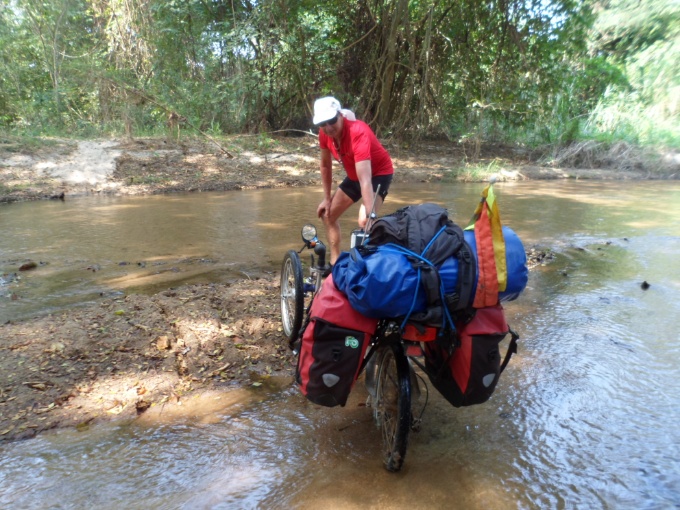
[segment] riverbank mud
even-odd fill
[[[319,185],[318,145],[315,137],[307,135],[300,137],[278,137],[244,136],[218,141],[206,139],[186,138],[178,141],[161,138],[143,138],[132,140],[103,140],[81,141],[51,140],[43,145],[29,147],[14,139],[0,139],[0,175],[0,203],[50,198],[67,200],[69,196],[88,194],[140,195],[190,191],[215,191]],[[677,178],[680,172],[680,156],[676,154],[650,154],[646,159],[638,153],[614,147],[596,155],[574,149],[563,155],[548,156],[525,148],[496,145],[482,147],[477,158],[472,158],[473,151],[464,145],[443,141],[425,141],[409,145],[394,143],[387,145],[394,162],[396,177],[400,182],[483,181],[493,175],[499,180],[566,179],[646,179]],[[336,164],[334,178],[339,181],[344,175]]]

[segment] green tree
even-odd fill
[[[657,108],[666,120],[677,117],[678,55],[678,8],[658,0],[614,0],[605,3],[570,0],[361,0],[354,2],[325,0],[1,0],[7,8],[0,9],[0,101],[3,125],[45,130],[66,128],[81,133],[88,129],[124,131],[130,134],[164,129],[169,114],[186,118],[195,127],[228,133],[308,129],[314,98],[333,93],[383,136],[401,137],[444,136],[473,144],[476,155],[483,140],[564,143],[579,137],[586,118],[590,128],[605,129],[605,114],[628,103],[630,118]]]
[[[590,114],[587,129],[597,135],[643,143],[680,146],[680,107],[677,99],[680,95],[680,3],[664,0],[613,0],[602,4],[597,20],[593,27],[591,52],[619,71],[624,80],[611,81]]]

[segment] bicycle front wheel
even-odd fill
[[[401,344],[395,342],[381,348],[378,353],[377,369],[376,400],[374,410],[374,415],[382,436],[382,453],[385,466],[388,471],[395,472],[400,470],[405,458],[411,421],[411,386],[409,364]]]
[[[280,285],[281,303],[281,316],[284,335],[288,338],[289,342],[295,341],[301,328],[304,310],[304,298],[302,265],[299,256],[296,251],[290,250],[285,254],[282,265]]]

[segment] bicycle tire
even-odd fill
[[[304,309],[304,298],[302,265],[298,253],[293,250],[289,250],[284,257],[282,264],[280,284],[281,306],[281,316],[284,335],[288,338],[289,342],[295,341],[299,334],[302,324]]]
[[[382,441],[382,456],[385,467],[388,471],[397,472],[402,468],[406,453],[411,422],[411,384],[409,364],[401,343],[392,342],[380,349],[378,353],[377,370],[376,399],[374,410],[375,420],[381,431]]]

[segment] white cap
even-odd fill
[[[314,104],[314,111],[313,124],[317,125],[322,122],[327,121],[337,116],[341,109],[341,105],[339,101],[333,97],[327,96],[316,100]]]

